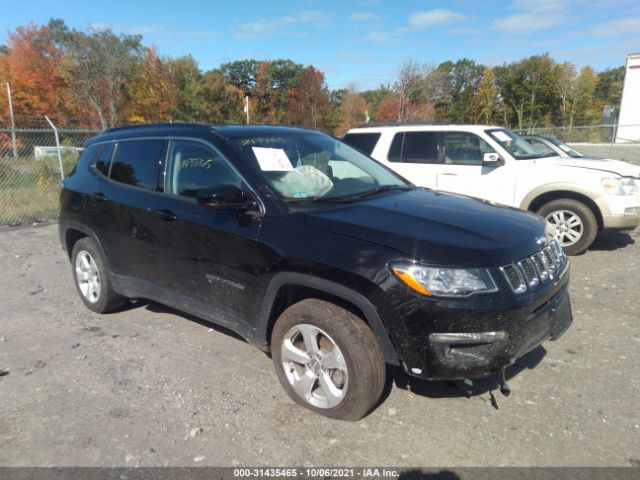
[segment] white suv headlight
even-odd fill
[[[413,290],[421,294],[429,296],[458,297],[468,296],[477,293],[496,292],[497,288],[490,274],[486,269],[470,268],[457,268],[429,266],[407,263],[394,263],[390,268],[397,278]]]
[[[633,178],[602,178],[601,183],[602,187],[605,192],[610,195],[631,195],[635,194],[638,190],[636,183]]]

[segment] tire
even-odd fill
[[[92,239],[86,237],[77,241],[73,247],[71,256],[72,272],[76,289],[86,308],[98,313],[106,313],[125,304],[128,300],[114,291],[109,276],[106,266],[100,251]]]
[[[291,306],[282,313],[275,324],[271,339],[272,356],[277,375],[284,389],[296,403],[324,416],[341,420],[356,421],[365,416],[379,401],[385,384],[386,366],[382,351],[373,333],[366,323],[354,314],[332,303],[316,299],[305,299]],[[307,343],[313,345],[315,339],[316,350],[313,346],[308,349],[317,352],[316,356],[309,357]],[[294,383],[304,396],[295,390]],[[285,344],[289,350],[284,352]],[[314,340],[305,342],[305,338]]]
[[[564,250],[567,255],[576,255],[585,251],[594,241],[598,232],[598,226],[596,218],[592,210],[582,202],[571,199],[558,199],[547,203],[540,208],[537,213],[542,216],[555,226]]]

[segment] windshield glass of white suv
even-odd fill
[[[546,138],[552,143],[562,150],[572,158],[581,158],[584,156],[572,148],[555,137],[549,136]]]
[[[410,188],[410,185],[389,170],[353,148],[329,136],[310,132],[280,135],[239,137],[230,139],[245,160],[251,164],[265,180],[285,201],[334,200],[347,200],[387,190]]]
[[[523,160],[541,158],[545,156],[539,152],[530,144],[525,140],[513,132],[507,129],[491,129],[485,131],[495,140],[517,160]]]

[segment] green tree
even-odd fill
[[[170,64],[177,86],[177,98],[173,113],[174,119],[181,121],[196,121],[200,120],[204,106],[200,102],[200,97],[199,93],[202,81],[202,75],[196,61],[190,54],[189,55],[170,60]]]
[[[586,66],[581,70],[579,75],[576,80],[575,93],[575,123],[578,125],[591,125],[598,122],[600,117],[600,113],[595,101],[595,93],[598,80],[598,76],[591,67]]]
[[[615,68],[607,69],[598,74],[598,79],[594,93],[595,99],[603,106],[608,104],[618,106],[620,105],[626,68],[622,66]]]
[[[448,61],[440,64],[436,70],[441,72],[436,75],[445,76],[439,79],[442,96],[437,101],[440,106],[438,114],[447,120],[462,123],[471,121],[470,109],[470,105],[485,68],[483,65],[479,64],[472,60],[464,58],[455,62]]]
[[[494,68],[497,84],[504,100],[511,108],[512,114],[516,118],[508,118],[509,124],[514,120],[519,130],[524,128],[526,121],[528,128],[532,128],[542,123],[550,123],[558,114],[558,103],[557,71],[553,61],[547,54],[528,57],[520,61]]]
[[[244,116],[243,111],[243,98],[242,91],[235,86],[228,83],[227,79],[216,70],[212,70],[203,74],[199,91],[198,90],[199,102],[202,106],[201,120],[210,123],[243,123]]]
[[[248,59],[225,63],[219,66],[219,71],[228,82],[243,92],[248,93],[254,87],[256,80],[257,70],[260,63],[259,60],[249,59]]]
[[[470,106],[471,115],[474,123],[479,123],[488,124],[493,123],[500,106],[497,86],[495,84],[494,74],[492,69],[488,67],[484,70],[481,80],[478,85],[476,92],[471,101]]]

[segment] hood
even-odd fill
[[[545,164],[549,164],[588,169],[597,170],[622,176],[640,178],[640,166],[630,163],[622,161],[610,159],[588,158],[574,158],[550,157],[545,159],[536,160],[536,163]]]
[[[422,189],[414,189],[409,191],[393,192],[346,204],[339,204],[332,208],[305,212],[305,221],[311,227],[381,245],[400,252],[413,259],[428,263],[453,266],[498,266],[513,262],[540,250],[544,241],[545,221],[539,216],[509,207],[498,206],[489,202],[458,195],[441,193]]]

